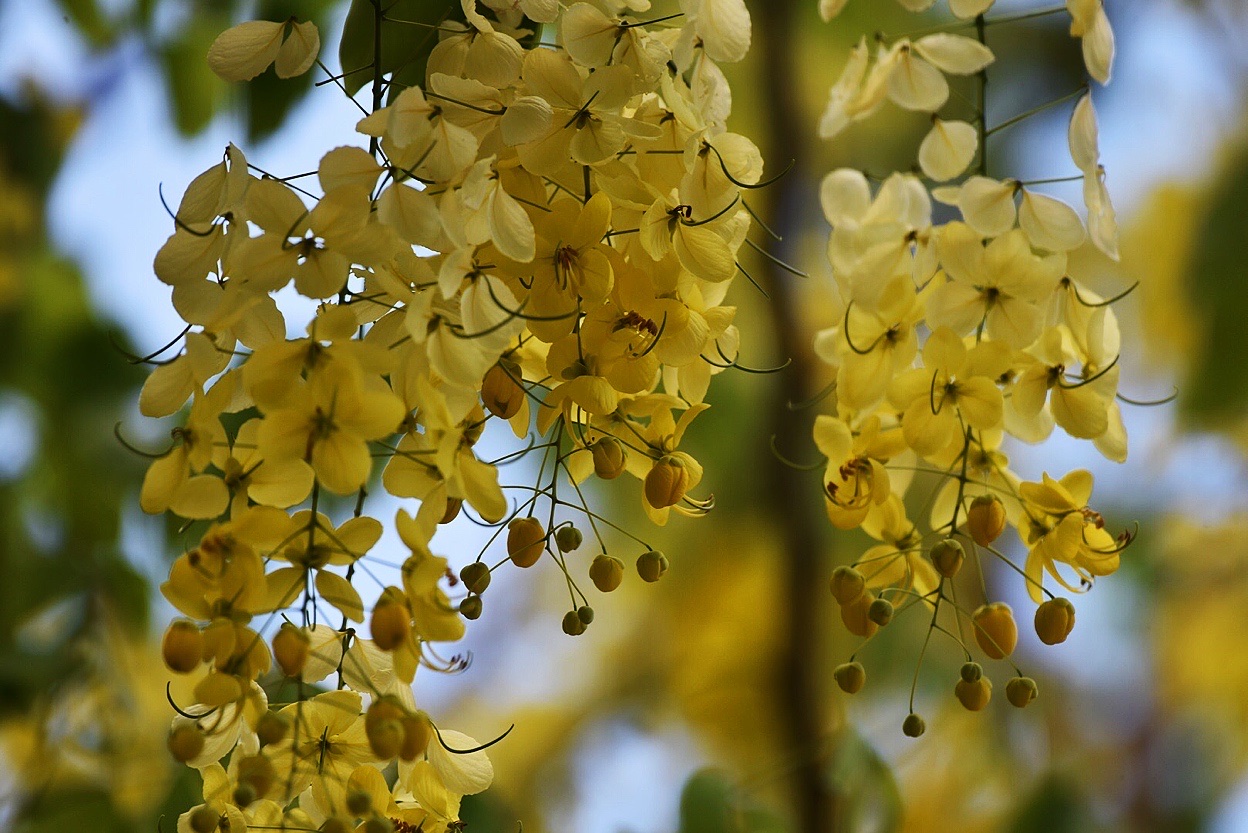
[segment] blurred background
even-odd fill
[[[864,33],[904,34],[945,20],[944,3],[920,19],[883,0],[854,0],[832,25],[820,23],[815,0],[755,0],[752,56],[729,70],[735,98],[730,128],[757,140],[773,173],[794,159],[793,171],[764,194],[766,219],[785,239],[774,251],[812,276],[768,275],[769,301],[740,280],[734,290],[747,365],[791,365],[776,375],[723,374],[690,440],[720,507],[710,518],[642,532],[674,565],[664,581],[597,597],[595,625],[575,641],[560,633],[564,586],[555,571],[503,571],[483,617],[468,629],[472,666],[460,675],[418,674],[417,702],[449,724],[483,739],[517,726],[493,751],[496,786],[464,805],[471,833],[513,830],[660,833],[867,831],[1248,831],[1248,359],[1242,340],[1248,315],[1248,13],[1242,0],[1105,0],[1119,43],[1112,85],[1095,91],[1103,158],[1124,233],[1120,265],[1081,251],[1073,270],[1107,296],[1141,282],[1116,308],[1124,328],[1123,393],[1144,400],[1180,396],[1163,407],[1124,408],[1132,449],[1125,465],[1106,463],[1089,444],[1055,436],[1042,447],[1011,446],[1014,469],[1027,479],[1087,466],[1111,529],[1140,523],[1121,570],[1078,601],[1079,623],[1067,644],[1048,649],[1026,632],[1016,659],[1039,682],[1042,698],[1022,713],[997,700],[982,714],[965,713],[951,695],[960,656],[928,654],[916,699],[929,733],[915,742],[900,734],[922,630],[905,621],[863,655],[871,682],[852,702],[837,690],[830,673],[854,648],[825,586],[833,567],[857,557],[867,539],[834,531],[823,516],[817,475],[786,470],[770,451],[769,437],[790,458],[813,461],[812,410],[791,409],[831,381],[809,349],[813,333],[836,317],[816,187],[824,172],[847,164],[879,176],[910,167],[927,120],[892,108],[825,145],[814,138],[817,119],[849,47]],[[327,0],[0,0],[0,829],[32,831],[168,829],[199,797],[198,776],[169,762],[163,743],[171,715],[155,643],[173,612],[155,590],[182,545],[174,527],[137,509],[144,462],[113,438],[115,423],[133,443],[158,449],[170,426],[139,417],[135,401],[146,372],[125,357],[158,349],[182,329],[150,262],[172,228],[159,196],[172,200],[234,140],[266,171],[309,171],[329,147],[357,142],[354,109],[334,87],[272,78],[230,88],[209,72],[203,57],[217,33],[243,17],[316,19],[331,68],[348,3]],[[1079,50],[1058,14],[991,28],[990,125],[1070,92],[1083,81]],[[994,136],[992,175],[1034,179],[1071,174],[1062,106]],[[471,524],[441,532],[434,546],[458,567],[474,558],[485,537]],[[645,525],[634,491],[597,495],[607,514],[632,529]],[[1044,9],[1052,3],[997,1],[993,15]],[[1026,612],[1030,605],[1001,574],[998,591]],[[1078,183],[1048,191],[1077,205]]]

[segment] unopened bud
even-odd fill
[[[240,784],[245,784],[251,787],[257,796],[263,797],[269,793],[276,779],[276,771],[271,761],[263,753],[242,757],[238,764],[237,779]]]
[[[999,537],[1005,528],[1007,520],[1004,506],[999,498],[994,495],[982,495],[975,498],[968,510],[966,524],[968,534],[979,546],[989,546]]]
[[[592,560],[589,570],[589,575],[596,588],[601,592],[608,593],[618,588],[622,581],[624,572],[624,563],[620,559],[601,553]]]
[[[461,510],[463,502],[462,498],[448,497],[443,515],[438,523],[441,525],[448,524],[455,520]]]
[[[593,608],[587,605],[584,605],[577,608],[576,613],[581,622],[587,626],[593,622],[595,614]]]
[[[366,820],[362,829],[362,833],[393,833],[394,827],[393,823],[390,819],[380,816],[373,816]]]
[[[855,694],[863,688],[866,680],[865,670],[861,663],[855,662],[844,663],[836,667],[834,671],[834,677],[839,687],[846,693]]]
[[[518,566],[524,568],[530,567],[538,561],[545,547],[546,533],[540,521],[531,517],[516,517],[508,524],[507,549],[511,560]]]
[[[290,727],[290,719],[286,716],[274,711],[267,711],[260,719],[255,730],[261,745],[265,746],[277,743],[284,739]]]
[[[460,578],[469,592],[481,595],[488,587],[491,580],[491,572],[487,565],[481,562],[474,562],[465,566],[460,573]]]
[[[479,618],[483,611],[483,604],[481,596],[469,596],[462,600],[459,606],[459,611],[466,619],[475,620]]]
[[[1006,688],[1007,700],[1014,706],[1018,708],[1024,708],[1038,696],[1038,686],[1031,677],[1015,677],[1008,681]]]
[[[200,754],[205,744],[205,740],[202,733],[194,724],[187,723],[179,725],[171,731],[167,739],[167,746],[174,759],[180,763],[185,763]]]
[[[1041,641],[1049,645],[1063,643],[1072,631],[1075,624],[1075,608],[1069,600],[1058,596],[1041,604],[1037,609],[1034,622],[1036,632]]]
[[[171,623],[166,631],[162,641],[162,655],[165,663],[169,669],[177,673],[188,673],[196,669],[203,662],[203,637],[199,627],[189,620],[178,620]]]
[[[273,654],[283,674],[288,677],[297,677],[301,675],[309,654],[311,643],[309,636],[302,630],[289,623],[283,623],[277,634],[273,637]]]
[[[564,633],[570,636],[578,636],[584,633],[586,629],[586,625],[579,617],[576,611],[569,611],[564,616],[562,622],[562,629]]]
[[[894,613],[894,606],[888,600],[881,598],[877,598],[869,605],[867,614],[869,619],[876,624],[882,627],[888,625],[892,620]]]
[[[366,736],[373,754],[381,761],[390,761],[398,755],[403,743],[404,735],[404,729],[399,719],[390,718],[375,721],[370,725],[366,725]]]
[[[221,819],[221,814],[206,805],[202,805],[191,812],[189,821],[191,829],[196,833],[211,833],[217,829]]]
[[[983,675],[983,670],[981,665],[976,662],[966,662],[961,667],[960,672],[960,676],[962,680],[968,683],[973,683],[979,680]]]
[[[232,794],[233,803],[242,808],[246,808],[257,799],[257,795],[253,787],[248,784],[239,783],[235,788]]]
[[[948,538],[936,543],[931,552],[931,560],[938,573],[944,577],[952,579],[957,575],[961,568],[965,558],[965,552],[960,543],[953,539]]]
[[[370,813],[372,809],[372,800],[371,796],[368,792],[361,790],[357,790],[352,792],[347,796],[346,805],[349,812],[356,818],[362,817]]]
[[[907,736],[913,738],[917,738],[924,734],[926,727],[925,722],[922,717],[915,713],[911,713],[904,720],[902,726],[903,733]]]
[[[403,741],[399,751],[399,759],[406,761],[412,761],[426,752],[434,734],[433,726],[427,714],[421,710],[413,714],[404,716],[401,721],[403,732]]]
[[[842,621],[851,634],[864,638],[872,636],[878,629],[878,625],[869,618],[868,612],[875,598],[871,592],[865,592],[854,601],[841,606],[840,610]]]
[[[991,681],[985,676],[973,682],[969,682],[960,679],[955,686],[955,694],[960,702],[967,710],[974,711],[982,710],[988,703],[991,698],[992,688]]]
[[[622,444],[613,437],[602,437],[590,446],[595,473],[601,479],[610,480],[619,476],[625,470],[626,452]]]
[[[578,549],[583,542],[583,535],[579,529],[571,525],[567,525],[557,529],[555,533],[555,541],[559,551],[565,553],[572,552]]]
[[[525,390],[515,381],[520,375],[518,366],[510,362],[505,366],[501,360],[489,369],[482,380],[481,391],[482,402],[490,412],[501,419],[508,420],[519,412],[525,397]]]
[[[680,502],[689,487],[689,474],[683,461],[673,455],[666,455],[655,462],[646,476],[644,483],[644,492],[646,500],[653,509],[660,509],[672,506]]]
[[[647,582],[656,582],[666,573],[669,567],[668,559],[659,551],[651,550],[638,557],[636,564],[637,571],[642,579]]]
[[[388,587],[380,596],[374,608],[371,618],[370,627],[373,640],[382,651],[392,651],[405,642],[410,635],[411,615],[403,592],[396,587]]]
[[[857,569],[842,564],[833,571],[830,583],[831,591],[833,596],[839,604],[844,605],[849,604],[857,600],[865,591],[865,578]]]
[[[1001,659],[1011,654],[1016,646],[1018,636],[1017,627],[1010,607],[1004,603],[996,602],[979,607],[973,614],[976,640],[986,655],[994,659]]]

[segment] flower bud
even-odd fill
[[[555,533],[555,541],[558,548],[563,554],[577,550],[583,542],[583,535],[579,529],[571,525],[566,525],[557,529]]]
[[[166,631],[162,641],[162,656],[167,667],[177,673],[188,673],[196,669],[203,662],[203,636],[198,626],[189,620],[178,620],[171,623]]]
[[[403,731],[403,741],[398,753],[401,760],[408,761],[414,760],[420,755],[425,753],[433,737],[434,732],[431,721],[426,713],[421,710],[413,714],[404,716],[401,720]]]
[[[976,640],[986,655],[994,659],[1001,659],[1011,654],[1017,644],[1018,632],[1011,608],[1002,601],[980,606],[973,614]]]
[[[394,827],[393,822],[388,818],[375,815],[365,821],[361,833],[393,833]]]
[[[907,737],[916,738],[924,734],[926,727],[925,722],[922,717],[915,713],[911,713],[904,719],[902,727],[903,732]]]
[[[626,460],[626,452],[622,444],[613,437],[602,437],[590,446],[595,473],[600,478],[606,480],[614,479],[624,472]]]
[[[372,809],[372,798],[368,792],[361,790],[357,790],[352,792],[347,796],[346,803],[347,808],[353,817],[362,817],[369,814]]]
[[[393,651],[410,636],[411,614],[402,591],[395,587],[388,587],[380,596],[372,613],[370,626],[373,639],[378,648],[384,651]]]
[[[562,629],[564,633],[570,636],[578,636],[584,633],[586,629],[586,625],[579,617],[576,611],[569,611],[564,616],[562,622]]]
[[[636,564],[636,569],[643,580],[647,582],[656,582],[666,573],[669,567],[668,559],[660,552],[651,550],[638,557]]]
[[[1014,677],[1007,683],[1006,692],[1008,701],[1017,708],[1024,708],[1038,696],[1038,686],[1031,677]]]
[[[868,612],[875,599],[874,594],[869,592],[865,592],[854,601],[841,606],[840,613],[843,622],[850,633],[863,638],[867,638],[873,635],[878,629],[878,625],[868,617]]]
[[[463,498],[452,497],[448,497],[445,509],[443,515],[438,523],[443,525],[448,524],[455,520],[461,510],[463,502]]]
[[[577,608],[576,612],[578,617],[583,624],[587,626],[593,622],[595,614],[593,608],[587,605],[584,605]]]
[[[1037,609],[1034,622],[1036,632],[1041,641],[1049,645],[1063,643],[1072,631],[1075,623],[1075,608],[1069,600],[1058,597],[1044,602]]]
[[[387,761],[394,759],[399,753],[404,739],[404,728],[399,719],[390,718],[373,721],[370,725],[366,723],[366,736],[373,754],[380,760]]]
[[[276,779],[276,770],[269,758],[261,753],[244,757],[238,762],[237,779],[240,784],[245,784],[253,789],[256,796],[261,797],[266,796],[272,788]]]
[[[261,747],[277,743],[284,739],[290,727],[290,718],[274,711],[267,711],[261,717],[256,727],[256,731]]]
[[[481,616],[483,609],[483,603],[480,596],[473,595],[465,598],[459,605],[459,611],[466,619],[475,621]]]
[[[309,654],[311,642],[309,636],[299,628],[289,623],[283,623],[278,633],[273,637],[273,654],[280,669],[286,677],[297,677],[301,675]]]
[[[930,556],[933,564],[939,574],[946,578],[954,578],[960,570],[965,558],[965,552],[960,543],[950,537],[939,542],[932,548]]]
[[[589,575],[596,588],[600,591],[606,593],[612,592],[621,584],[624,572],[624,564],[620,559],[604,554],[600,554],[594,558],[589,569]]]
[[[525,391],[516,381],[520,374],[518,366],[510,362],[504,364],[504,360],[494,365],[486,372],[481,385],[481,397],[485,407],[494,415],[506,421],[518,413],[524,401]]]
[[[1004,506],[999,498],[994,495],[982,495],[975,498],[967,511],[966,529],[969,535],[979,546],[989,546],[1000,536],[1006,525],[1006,514]]]
[[[689,475],[684,463],[678,458],[672,455],[666,455],[655,462],[645,477],[644,492],[648,504],[655,509],[662,509],[679,503],[686,493],[689,483]]]
[[[832,595],[840,605],[844,605],[852,603],[862,595],[865,589],[865,577],[853,567],[842,565],[833,570],[830,584]]]
[[[848,694],[855,694],[863,688],[866,680],[865,668],[858,662],[850,662],[839,665],[835,668],[833,676],[841,690]]]
[[[867,615],[870,620],[881,627],[888,625],[892,620],[894,613],[894,606],[888,600],[881,598],[876,598],[868,607]]]
[[[205,740],[200,730],[194,725],[189,723],[179,725],[171,731],[167,739],[167,746],[174,759],[180,763],[185,763],[200,754],[205,744]]]
[[[540,557],[545,546],[546,534],[541,522],[531,517],[516,517],[508,524],[507,549],[512,562],[523,568],[531,567]]]
[[[991,681],[985,676],[977,680],[969,683],[963,679],[958,681],[955,687],[955,693],[958,699],[965,708],[970,711],[980,711],[986,706],[991,698],[992,688]]]
[[[960,669],[960,676],[962,680],[968,683],[973,683],[979,680],[983,675],[983,670],[981,665],[976,662],[965,662]]]
[[[491,580],[491,572],[487,565],[481,562],[474,562],[467,565],[461,570],[460,578],[469,592],[481,595],[488,587]]]
[[[232,794],[233,803],[241,808],[245,808],[257,799],[257,795],[253,787],[247,784],[240,783],[235,788]]]
[[[206,805],[202,805],[191,812],[189,821],[191,829],[196,833],[211,833],[217,830],[221,817],[219,813]]]

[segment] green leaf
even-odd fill
[[[902,807],[900,793],[892,771],[874,748],[853,729],[845,729],[839,736],[828,776],[836,792],[845,798],[848,829],[861,829],[861,819],[874,819],[872,830],[893,831],[899,829]]]
[[[101,12],[98,3],[94,0],[60,0],[59,4],[66,16],[94,47],[108,46],[113,40],[116,33],[114,28]]]
[[[177,38],[166,45],[161,56],[168,78],[172,109],[176,126],[183,135],[191,135],[205,128],[219,107],[225,86],[207,65],[206,55],[213,41],[229,24],[228,18],[197,17]]]
[[[722,770],[704,769],[692,775],[682,790],[679,813],[680,825],[678,833],[785,833],[787,827],[778,815],[766,808],[737,788]]]
[[[1035,790],[1021,805],[1009,829],[1010,833],[1074,833],[1094,829],[1093,821],[1089,812],[1086,799],[1074,785],[1065,779],[1052,775],[1041,782]]]
[[[1200,225],[1190,262],[1191,289],[1193,308],[1203,315],[1205,340],[1194,361],[1191,373],[1180,393],[1180,407],[1184,416],[1194,423],[1204,425],[1241,419],[1248,400],[1248,363],[1233,360],[1243,353],[1244,322],[1248,320],[1248,293],[1245,289],[1242,241],[1248,232],[1248,220],[1241,207],[1248,202],[1248,154],[1246,150],[1235,159],[1210,203],[1204,222]]]
[[[437,42],[437,24],[448,19],[463,20],[462,5],[446,0],[397,0],[385,6],[386,19],[380,23],[381,52],[381,70],[383,75],[393,73],[395,82],[391,90],[392,96],[408,86],[424,83],[426,65],[429,55]],[[374,74],[366,69],[373,66],[377,27],[378,7],[373,0],[352,0],[341,40],[339,55],[347,91],[352,95],[373,81]]]

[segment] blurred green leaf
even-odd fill
[[[112,42],[116,34],[114,28],[102,13],[96,0],[59,0],[59,5],[67,17],[88,40],[92,46],[98,47],[107,45]]]
[[[167,75],[174,119],[178,130],[185,135],[194,134],[207,126],[220,104],[224,87],[222,82],[209,68],[206,59],[208,49],[219,33],[228,27],[228,17],[202,16],[196,18],[172,41],[163,48],[161,58]]]
[[[733,785],[725,772],[713,769],[704,769],[692,775],[682,790],[679,813],[680,825],[678,833],[784,833],[788,828],[776,814],[763,807]]]
[[[900,792],[892,771],[873,746],[854,730],[846,729],[840,733],[828,776],[835,790],[845,801],[844,817],[847,821],[846,830],[870,829],[878,831],[894,831],[900,826],[902,807]],[[867,819],[873,820],[869,828],[863,826]]]
[[[1009,829],[1010,833],[1084,833],[1095,828],[1084,798],[1078,789],[1066,779],[1053,775],[1041,782],[1030,797],[1023,801]]]
[[[463,20],[461,5],[447,0],[397,0],[385,7],[388,20],[381,23],[381,66],[383,74],[395,73],[392,96],[408,86],[424,83],[425,67],[430,53],[437,42],[437,24],[446,19]],[[351,95],[372,82],[373,73],[363,69],[373,65],[376,30],[376,6],[373,0],[353,0],[345,24],[339,54],[342,71],[347,74],[342,81]]]
[[[1244,350],[1244,322],[1248,320],[1248,292],[1244,288],[1245,265],[1242,243],[1248,233],[1248,217],[1242,209],[1248,202],[1248,152],[1247,148],[1234,160],[1210,203],[1205,221],[1201,224],[1190,263],[1193,308],[1204,313],[1205,339],[1186,384],[1181,391],[1180,406],[1183,413],[1192,423],[1207,424],[1241,418],[1248,399],[1248,363],[1236,360]]]

